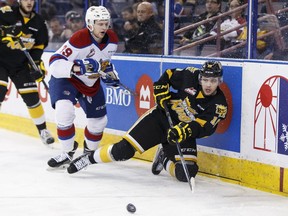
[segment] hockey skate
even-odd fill
[[[83,146],[84,146],[83,150],[83,154],[87,154],[85,153],[90,154],[91,154],[95,151],[89,149],[86,143],[86,141],[84,141]]]
[[[164,159],[164,152],[162,146],[159,146],[156,153],[154,158],[153,160],[152,169],[152,173],[155,175],[159,175],[161,171],[162,171],[164,167],[163,163]]]
[[[74,147],[72,151],[68,152],[63,152],[59,155],[56,156],[52,158],[47,162],[48,166],[53,168],[64,167],[65,169],[65,165],[69,164],[72,160],[75,152],[78,147],[78,144],[75,140],[74,142]]]
[[[44,129],[40,131],[40,137],[42,142],[46,145],[48,145],[54,143],[55,140],[54,139],[51,134],[47,129]]]
[[[89,157],[90,153],[86,153],[82,155],[72,161],[67,169],[67,171],[70,175],[71,174],[75,173],[85,168],[89,165],[91,164],[91,163],[88,157]]]

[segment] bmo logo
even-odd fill
[[[135,105],[136,111],[139,117],[155,105],[153,94],[153,82],[151,78],[148,75],[144,74],[139,79],[136,86],[136,91],[137,95],[135,98]]]

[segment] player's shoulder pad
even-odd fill
[[[86,28],[84,28],[74,33],[69,40],[70,44],[75,47],[78,48],[83,48],[89,46],[92,42],[90,36],[89,30]]]
[[[107,32],[106,32],[109,37],[110,44],[111,43],[116,43],[117,44],[119,40],[117,35],[113,30],[109,29],[108,28]]]
[[[186,67],[185,70],[187,70],[193,73],[196,71],[200,70],[199,69],[194,67]]]

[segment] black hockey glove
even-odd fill
[[[73,65],[72,69],[72,73],[76,74],[77,75],[84,75],[89,76],[97,74],[99,72],[100,66],[99,62],[97,60],[90,58],[87,58],[83,59],[78,59],[74,60],[74,64],[78,66],[79,66],[79,70],[74,70],[75,67]]]
[[[35,69],[31,66],[33,65],[28,64],[30,69],[30,74],[31,76],[35,81],[40,82],[44,79],[46,74],[47,74],[47,72],[45,68],[44,63],[42,60],[36,60],[35,63],[39,70],[33,70]]]
[[[156,82],[154,82],[153,86],[154,90],[153,94],[156,102],[159,107],[163,109],[164,109],[164,105],[165,101],[169,100],[171,97],[169,85],[167,82],[167,84],[163,84]]]
[[[22,30],[21,32],[21,27],[15,26],[17,25],[13,25],[11,26],[0,26],[0,37],[2,42],[5,43],[14,43],[18,41],[23,34]]]
[[[180,143],[185,140],[192,135],[192,131],[188,124],[183,122],[180,122],[180,123],[176,125],[172,128],[169,129],[168,132],[167,140],[169,144],[173,145],[177,143],[177,142]]]

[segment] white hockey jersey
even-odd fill
[[[71,38],[62,45],[51,57],[49,63],[49,71],[53,77],[58,78],[68,78],[77,89],[82,93],[89,96],[94,95],[98,90],[100,83],[100,78],[95,78],[93,79],[89,78],[85,75],[77,75],[73,74],[71,77],[71,69],[74,64],[74,60],[79,59],[92,58],[98,61],[103,60],[101,61],[109,60],[110,62],[112,55],[117,51],[118,37],[112,30],[108,30],[101,43],[97,43],[87,28],[75,32]]]

